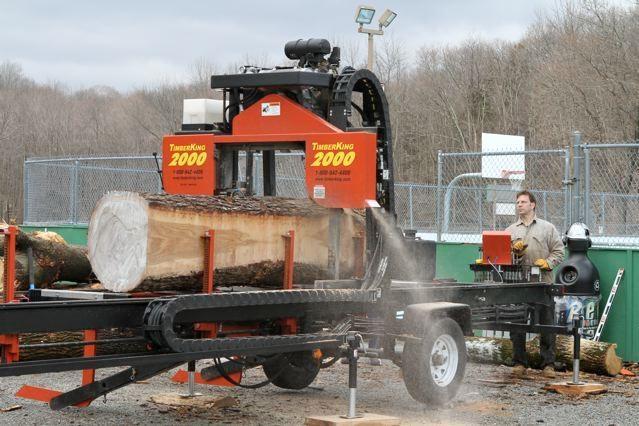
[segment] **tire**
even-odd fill
[[[423,338],[421,342],[406,340],[402,357],[402,369],[405,385],[410,395],[417,401],[427,404],[437,406],[445,404],[454,398],[463,380],[467,359],[464,336],[460,327],[457,322],[449,318],[443,318],[436,321],[433,326],[428,329],[423,336],[415,335]]]
[[[271,383],[278,387],[285,389],[299,390],[307,387],[314,381],[320,370],[320,362],[313,358],[312,352],[294,352],[285,354],[263,364],[263,370],[267,378],[271,380]]]

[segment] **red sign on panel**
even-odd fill
[[[361,208],[370,207],[370,202],[376,200],[376,135],[367,133],[343,133],[339,134],[317,134],[306,140],[306,173],[307,190],[309,197],[322,206],[333,208]]]
[[[211,135],[180,135],[178,136],[165,136],[163,140],[163,183],[165,191],[170,194],[201,195],[213,195],[215,190],[214,143]]]

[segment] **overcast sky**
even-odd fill
[[[111,0],[107,1],[73,0],[0,0],[0,62],[11,61],[21,64],[26,75],[42,83],[59,81],[74,89],[106,85],[125,91],[166,81],[187,80],[190,66],[202,58],[217,65],[224,71],[229,63],[241,63],[245,57],[267,57],[274,65],[282,62],[284,42],[300,38],[325,38],[359,44],[363,55],[366,48],[366,36],[356,33],[357,27],[353,20],[356,6],[363,3],[378,8],[374,23],[386,7],[398,12],[398,17],[388,30],[387,35],[404,44],[410,54],[421,46],[449,44],[453,45],[469,37],[514,40],[520,38],[539,12],[549,12],[557,5],[556,0],[357,0],[212,1],[196,0],[181,1]]]

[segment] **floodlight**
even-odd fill
[[[375,12],[375,8],[368,6],[364,5],[360,5],[356,10],[356,15],[355,20],[357,24],[363,25],[367,25],[371,23]]]
[[[397,14],[389,9],[386,9],[380,18],[379,21],[380,29],[383,25],[383,27],[388,27],[393,21],[396,18]]]

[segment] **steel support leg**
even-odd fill
[[[189,361],[187,365],[188,382],[188,393],[184,394],[180,394],[181,397],[186,398],[190,398],[200,396],[203,394],[195,392],[195,361]]]
[[[348,414],[341,418],[352,419],[363,417],[361,415],[357,415],[356,410],[357,379],[357,371],[358,349],[362,340],[361,336],[353,332],[349,332],[347,339],[348,348],[347,351],[347,356],[349,363],[349,403]]]
[[[573,320],[573,328],[572,332],[573,338],[573,381],[569,384],[576,385],[582,384],[579,381],[580,357],[580,342],[581,336],[579,331],[582,325],[583,317],[578,318]]]

